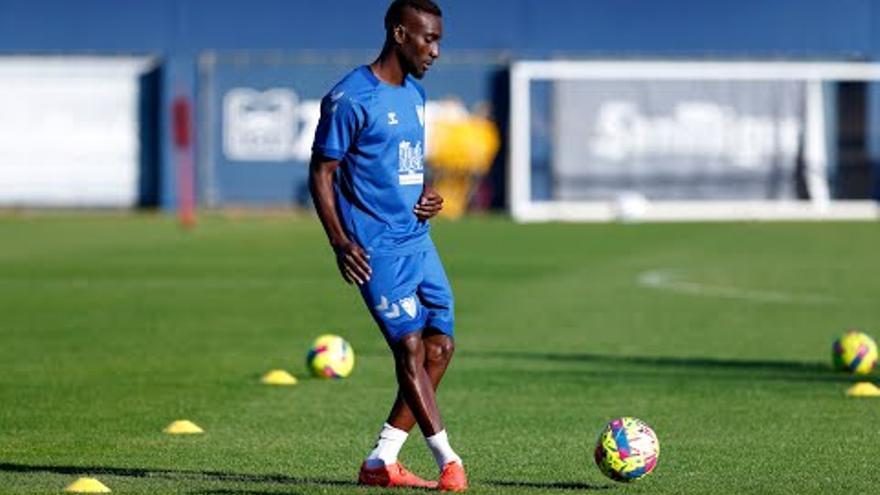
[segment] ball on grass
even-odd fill
[[[311,346],[307,355],[307,365],[313,375],[323,378],[338,379],[348,377],[353,369],[355,361],[354,351],[348,342],[339,336],[327,334],[318,337]]]
[[[623,417],[610,421],[599,435],[594,454],[596,464],[603,473],[613,480],[621,482],[630,482],[643,478],[652,472],[656,466],[659,457],[660,449],[659,442],[654,431],[645,423],[637,418],[629,417]]]
[[[876,366],[878,358],[878,348],[876,343],[869,335],[853,330],[846,333],[834,341],[832,348],[832,357],[835,369],[849,371],[855,374],[869,374]]]

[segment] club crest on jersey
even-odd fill
[[[420,185],[424,183],[423,172],[423,150],[421,140],[414,145],[409,141],[401,141],[399,144],[399,185]]]
[[[398,125],[399,121],[397,117],[396,112],[388,112],[388,125]]]

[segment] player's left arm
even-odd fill
[[[424,222],[437,215],[442,210],[443,200],[442,196],[433,188],[427,174],[421,195],[413,210],[414,213],[420,221]],[[423,88],[417,82],[415,86],[419,93],[421,98],[422,109],[426,109],[427,101],[426,94]]]
[[[425,221],[437,215],[442,210],[443,200],[442,196],[428,183],[426,181],[421,195],[414,208],[414,212],[420,221]]]

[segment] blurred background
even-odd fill
[[[509,209],[519,220],[647,218],[689,218],[697,208],[708,218],[833,215],[845,218],[875,218],[880,189],[880,114],[879,70],[869,63],[880,56],[880,7],[874,0],[754,0],[709,2],[694,0],[443,0],[446,31],[441,60],[423,81],[428,91],[428,155],[451,217],[475,210]],[[382,44],[385,0],[308,1],[304,0],[0,0],[0,207],[101,208],[183,210],[194,208],[308,208],[307,164],[322,95],[351,68],[373,60]]]

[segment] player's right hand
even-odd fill
[[[372,271],[369,264],[369,255],[357,244],[353,242],[347,242],[335,247],[336,258],[338,267],[343,277],[349,284],[354,283],[362,285],[370,280],[370,276]]]

